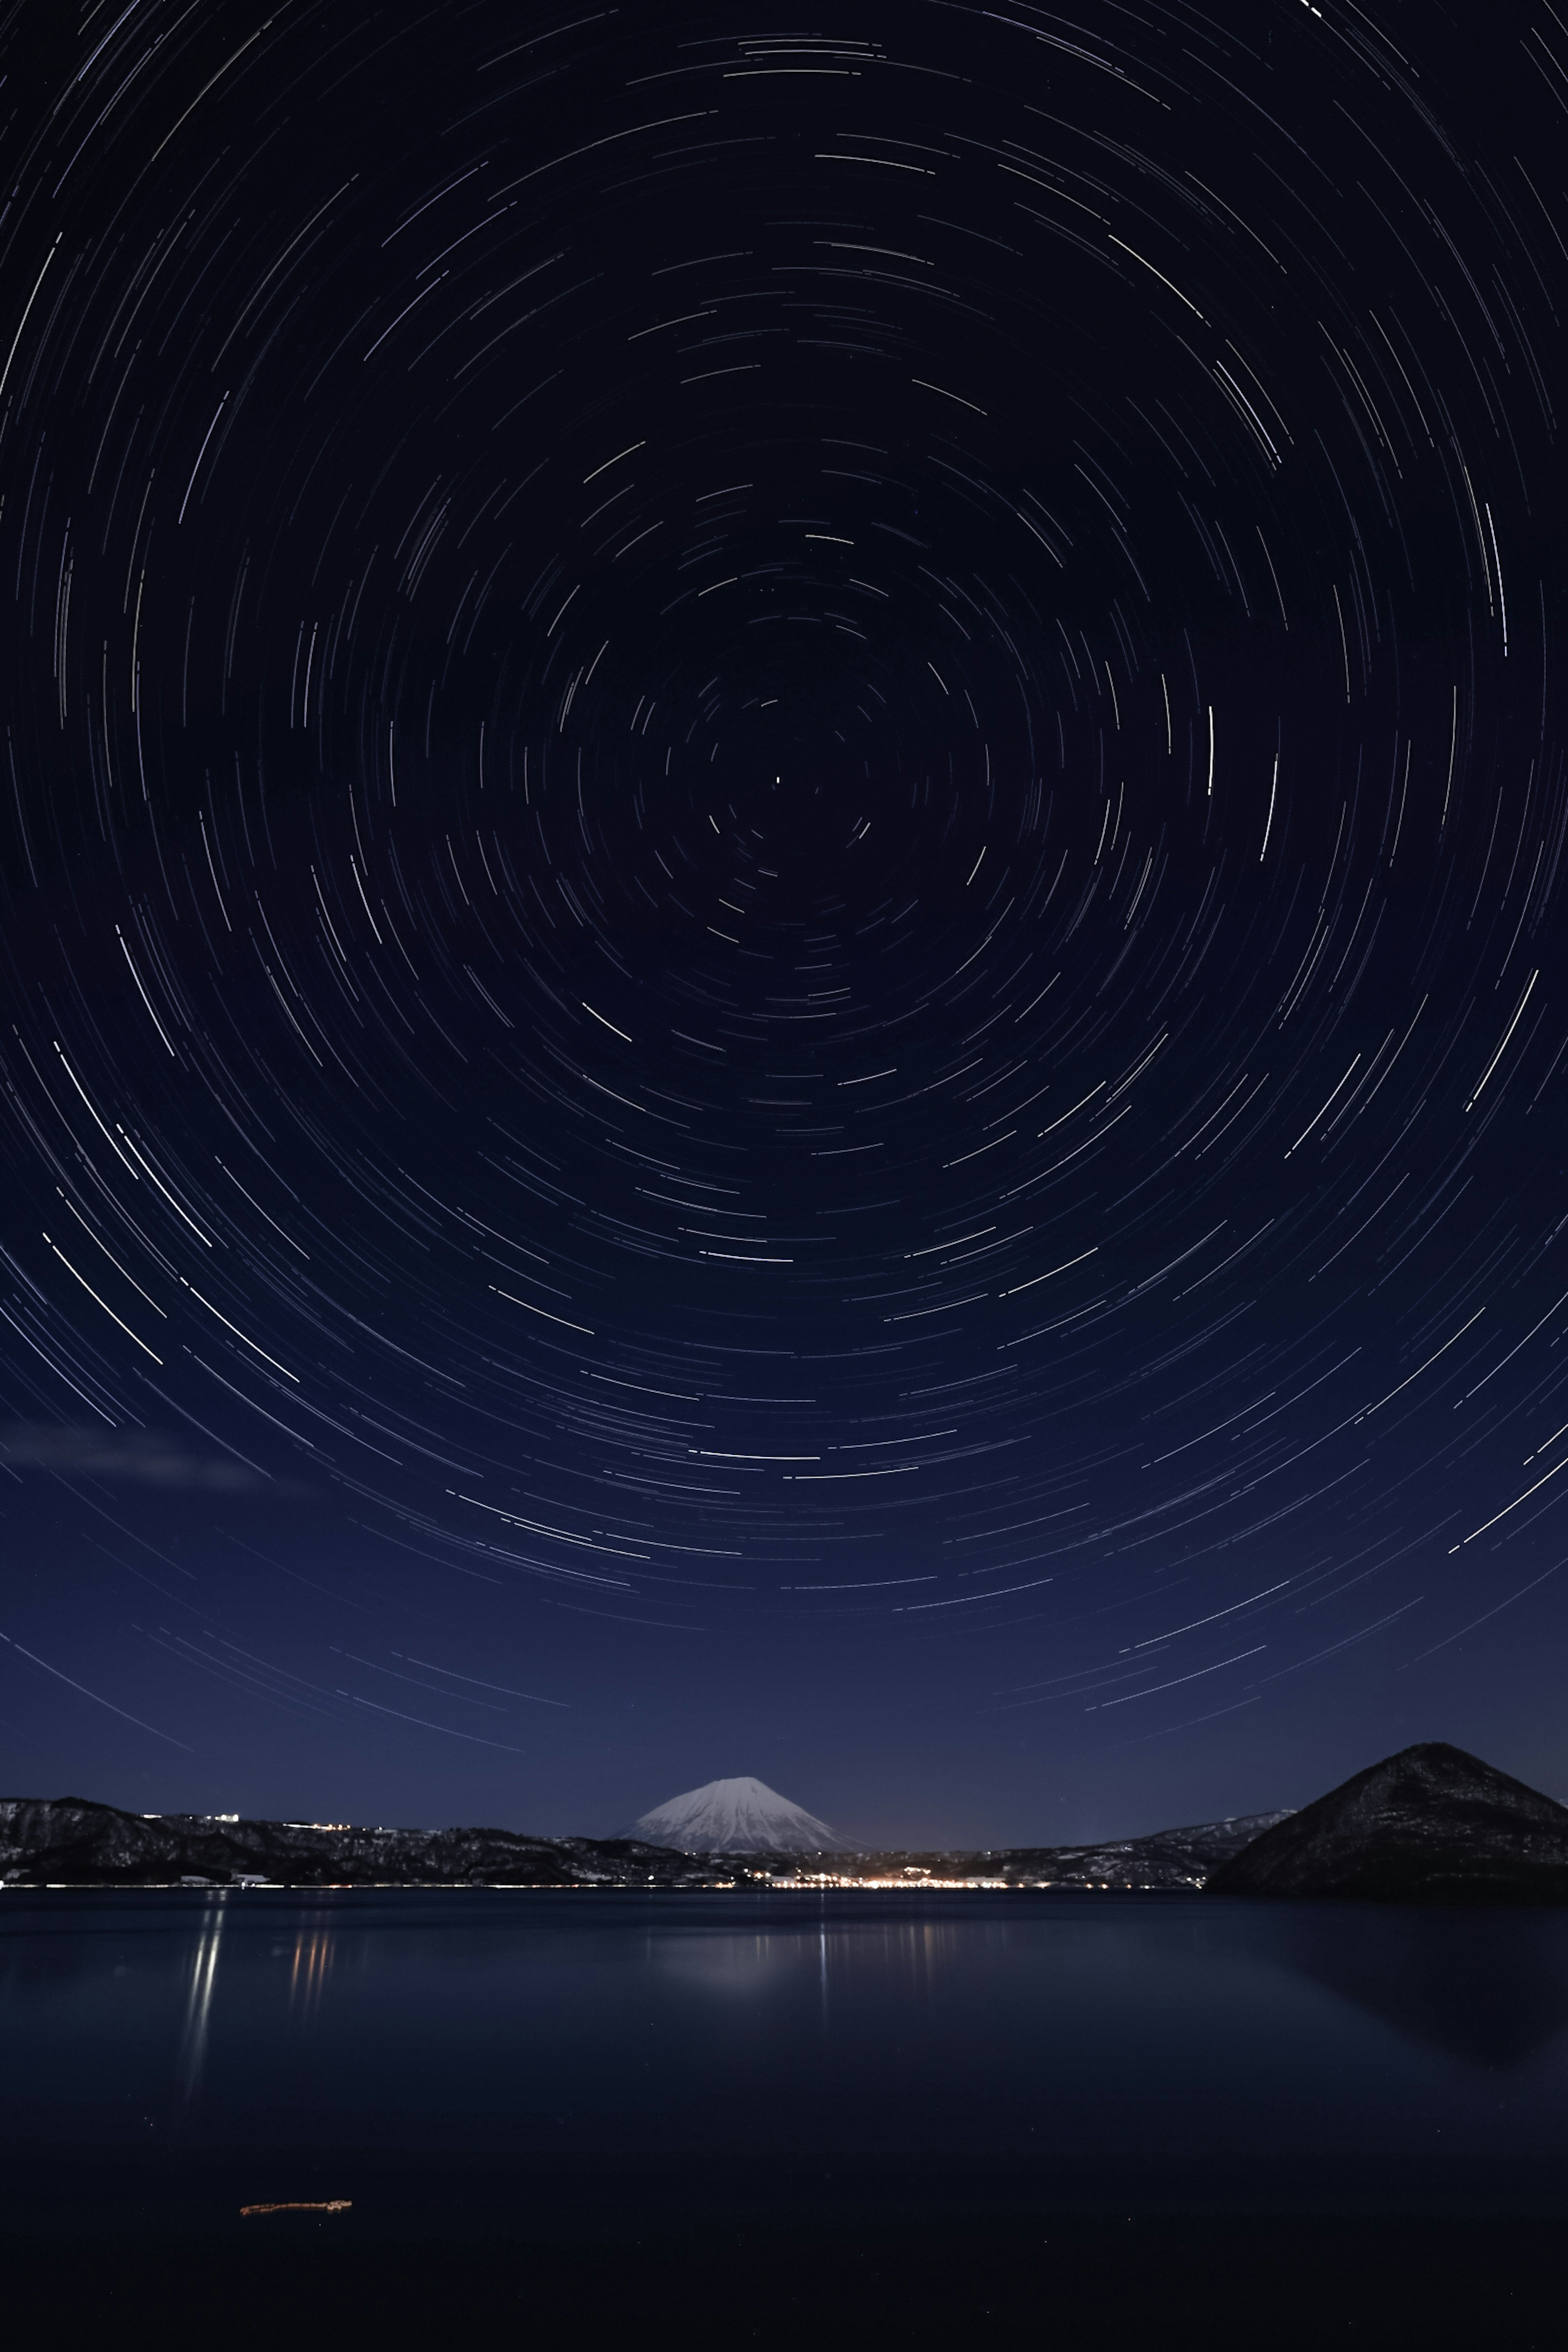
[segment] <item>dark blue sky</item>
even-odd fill
[[[742,33],[711,7],[89,5],[19,1],[0,26],[0,557],[6,772],[0,780],[0,1783],[142,1806],[604,1832],[696,1781],[749,1771],[868,1841],[1064,1839],[1300,1801],[1406,1740],[1445,1737],[1561,1791],[1568,1305],[1562,446],[1568,39],[1547,9],[1324,5],[982,10],[904,0]]]

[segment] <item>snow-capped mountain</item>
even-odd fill
[[[686,1853],[794,1853],[844,1852],[849,1849],[829,1826],[752,1777],[718,1780],[674,1798],[639,1817],[624,1834]]]

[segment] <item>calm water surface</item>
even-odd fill
[[[1370,1906],[1033,1895],[698,1895],[466,1891],[0,1895],[0,2303],[208,2327],[219,2296],[225,2340],[342,2339],[348,2319],[433,2342],[456,2320],[510,2344],[525,2323],[679,2326],[692,2342],[811,2334],[820,2341],[1028,2341],[1562,2345],[1568,2331],[1568,1915],[1412,1913]],[[246,2203],[350,2200],[346,2211],[241,2216]]]

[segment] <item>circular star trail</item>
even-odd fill
[[[615,1692],[684,1715],[697,1776],[706,1691],[767,1738],[816,1706],[819,1739],[1169,1764],[1168,1732],[1289,1760],[1341,1709],[1352,1765],[1433,1689],[1524,1695],[1553,1610],[1568,1442],[1561,576],[1567,37],[1546,8],[1468,19],[1398,6],[866,6],[745,30],[700,4],[570,17],[538,7],[21,6],[6,19],[0,339],[0,598],[5,613],[2,1422],[18,1581],[7,1624],[8,1712],[76,1708],[116,1755],[297,1736],[418,1760],[534,1755]]]

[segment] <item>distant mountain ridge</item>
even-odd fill
[[[0,1884],[124,1886],[178,1884],[183,1878],[216,1885],[257,1881],[298,1886],[497,1884],[545,1886],[701,1886],[713,1884],[713,1868],[689,1857],[628,1840],[552,1839],[487,1828],[426,1830],[291,1823],[200,1815],[144,1816],[69,1796],[59,1800],[0,1800]]]
[[[1205,1885],[1217,1867],[1246,1848],[1262,1832],[1289,1819],[1289,1808],[1163,1831],[1138,1838],[1067,1848],[1010,1849],[998,1857],[1007,1874],[1033,1872],[1042,1885],[1146,1891],[1196,1891]]]
[[[639,1839],[542,1838],[486,1827],[428,1830],[291,1823],[202,1815],[143,1816],[86,1799],[0,1800],[0,1886],[71,1885],[88,1887],[268,1884],[299,1887],[492,1885],[544,1887],[697,1888],[798,1884],[801,1872],[830,1874],[837,1883],[983,1884],[1040,1887],[1194,1892],[1215,1868],[1283,1816],[1268,1812],[1086,1846],[955,1851],[688,1853]]]
[[[287,1885],[295,1887],[479,1885],[642,1889],[781,1888],[805,1885],[975,1886],[1370,1899],[1403,1903],[1568,1903],[1568,1808],[1452,1746],[1426,1742],[1384,1759],[1299,1811],[1252,1814],[1083,1846],[847,1853],[827,1826],[758,1782],[739,1783],[758,1797],[713,1800],[714,1783],[642,1817],[639,1827],[674,1812],[668,1834],[755,1834],[753,1801],[776,1832],[813,1838],[813,1844],[683,1850],[646,1838],[542,1838],[487,1827],[427,1830],[291,1823],[197,1815],[143,1816],[83,1799],[0,1800],[0,1886]]]

